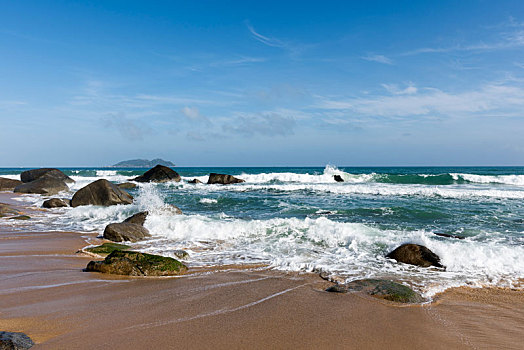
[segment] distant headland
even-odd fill
[[[164,160],[157,158],[159,159],[154,159],[150,161],[146,159],[141,159],[125,160],[111,166],[111,167],[130,168],[146,168],[153,167],[159,164],[165,166],[171,167],[175,166],[175,164],[169,161]]]

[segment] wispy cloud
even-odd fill
[[[274,112],[266,112],[257,114],[253,113],[243,113],[238,115],[233,122],[223,127],[224,132],[239,134],[245,136],[261,135],[268,136],[284,136],[293,134],[296,123],[294,116],[284,115]]]
[[[373,55],[369,55],[361,57],[363,59],[367,61],[376,62],[384,64],[392,65],[393,63],[393,61],[389,58],[383,55],[379,55],[375,54]]]
[[[389,93],[396,95],[408,95],[417,93],[418,89],[412,84],[414,83],[409,83],[407,87],[403,89],[399,88],[397,84],[381,84],[381,86],[385,88]]]
[[[152,129],[148,125],[143,122],[139,120],[134,120],[127,117],[122,112],[117,114],[112,114],[103,119],[103,122],[106,127],[114,128],[119,132],[121,136],[130,141],[139,141],[143,140],[145,136],[152,133]]]
[[[189,121],[194,122],[199,122],[203,123],[208,126],[210,126],[211,122],[206,116],[202,115],[197,107],[189,107],[187,106],[183,108],[182,107],[181,112]]]
[[[245,22],[248,29],[251,33],[254,39],[268,46],[275,47],[284,48],[288,46],[287,44],[279,39],[266,36],[261,34],[257,32],[249,22]]]

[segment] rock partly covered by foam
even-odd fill
[[[187,271],[187,267],[177,260],[172,258],[132,251],[127,251],[115,250],[108,255],[103,261],[91,261],[87,266],[86,271],[121,275],[138,276],[170,276],[179,275]]]
[[[23,350],[31,348],[35,344],[26,334],[18,332],[8,332],[0,331],[0,350]]]
[[[19,193],[35,194],[50,195],[55,195],[63,191],[68,191],[69,188],[63,179],[50,175],[45,174],[30,182],[23,183],[15,187],[14,192]]]
[[[436,267],[443,267],[440,262],[440,257],[427,248],[421,245],[415,244],[403,244],[385,256],[387,257],[403,263],[425,267],[435,266]]]
[[[141,182],[164,182],[173,181],[177,182],[181,181],[181,177],[177,172],[170,168],[165,166],[160,165],[156,165],[155,167],[147,171],[142,175],[135,178],[134,181]]]
[[[70,183],[74,183],[75,181],[66,175],[61,171],[57,169],[53,168],[41,168],[39,169],[35,169],[29,170],[22,172],[20,176],[22,182],[26,183],[31,182],[43,176],[46,176],[62,180],[63,182]]]
[[[354,291],[355,292],[363,292],[377,298],[403,303],[419,303],[424,300],[421,295],[417,293],[407,286],[389,280],[371,279],[365,279],[363,280],[358,280],[343,284],[336,284],[325,290],[329,292],[346,293]]]
[[[137,185],[133,183],[127,182],[119,184],[116,185],[121,189],[133,189],[137,187]]]
[[[344,182],[343,178],[339,175],[334,175],[333,177],[336,182]]]
[[[10,191],[14,190],[15,187],[23,183],[21,182],[23,181],[18,180],[0,177],[0,191]]]
[[[194,179],[187,182],[190,184],[200,184],[203,182],[197,179]]]
[[[133,197],[125,191],[120,189],[114,184],[104,179],[100,179],[84,187],[75,193],[71,202],[71,206],[74,207],[85,205],[92,205],[107,206],[121,204],[131,204],[133,201]]]
[[[148,211],[144,211],[135,214],[130,217],[129,217],[122,222],[125,223],[137,224],[141,226],[143,226],[148,215],[149,214]]]
[[[51,208],[64,207],[68,207],[69,205],[64,200],[57,198],[51,198],[51,199],[44,201],[42,206],[45,208]]]
[[[231,175],[214,173],[210,173],[208,181],[207,184],[231,184],[242,183],[246,181],[235,177]]]
[[[130,223],[112,223],[106,226],[103,235],[104,238],[115,242],[129,241],[134,242],[138,241],[150,236],[149,231],[141,225]]]

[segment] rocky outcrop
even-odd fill
[[[117,188],[118,187],[121,189],[133,189],[137,187],[137,185],[133,183],[128,182],[124,182],[126,183],[117,184]]]
[[[115,242],[119,242],[128,241],[135,242],[143,239],[150,236],[149,231],[141,225],[130,223],[122,222],[124,223],[113,223],[106,226],[103,235],[104,238]]]
[[[168,167],[160,165],[158,165],[153,168],[147,171],[142,175],[135,178],[134,181],[141,182],[166,182],[171,181],[180,182],[181,178],[179,174],[172,169]]]
[[[42,206],[45,208],[51,208],[64,207],[68,207],[69,205],[64,200],[57,198],[51,198],[51,199],[44,201]]]
[[[423,246],[415,244],[403,244],[385,256],[387,257],[403,263],[424,267],[428,267],[432,266],[439,267],[443,267],[440,262],[440,257],[427,248]]]
[[[419,303],[424,300],[421,295],[417,293],[407,286],[389,280],[371,279],[365,279],[363,280],[358,280],[343,284],[336,284],[325,290],[329,292],[345,293],[352,292],[363,292],[374,297],[391,301],[403,303]]]
[[[211,173],[208,180],[207,184],[232,184],[241,183],[245,182],[245,180],[239,179],[231,175],[223,174]]]
[[[87,266],[86,271],[93,272],[98,272],[112,274],[134,276],[170,276],[179,275],[187,271],[187,267],[177,260],[172,258],[149,254],[131,251],[126,251],[116,250],[111,253],[102,261],[91,261]]]
[[[17,332],[8,332],[0,331],[0,350],[22,350],[29,349],[35,344],[26,334]]]
[[[18,180],[0,177],[0,191],[10,191],[14,190],[15,187],[23,183],[21,182],[23,181]]]
[[[343,178],[339,175],[334,175],[333,177],[336,182],[344,182]]]
[[[23,183],[15,187],[14,192],[19,193],[37,194],[48,195],[55,195],[63,191],[67,191],[70,189],[63,180],[59,178],[52,175],[43,175],[34,180],[30,182]]]
[[[135,214],[128,218],[123,221],[123,223],[127,223],[136,224],[142,226],[143,226],[148,215],[148,211],[144,211]]]
[[[100,179],[84,187],[75,193],[72,199],[71,204],[72,207],[76,207],[86,205],[92,205],[107,206],[121,204],[131,204],[133,200],[133,197],[125,191],[120,189],[114,184],[104,179]]]
[[[54,168],[41,168],[39,169],[34,169],[22,172],[20,176],[22,182],[26,183],[31,182],[43,176],[47,176],[53,178],[55,178],[67,183],[74,183],[74,180],[69,177],[59,170]]]
[[[194,179],[187,182],[190,184],[200,184],[203,182],[197,179]]]

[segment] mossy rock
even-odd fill
[[[372,296],[378,298],[401,303],[420,303],[424,301],[421,295],[417,293],[410,288],[399,283],[388,280],[372,279],[366,279],[362,280],[358,280],[343,284],[336,284],[325,290],[329,292],[346,293],[354,291],[363,292]]]
[[[115,250],[106,257],[104,261],[91,261],[87,266],[86,271],[95,272],[99,272],[111,274],[135,276],[170,276],[179,275],[187,271],[187,267],[177,260],[172,258],[132,251],[127,251]]]
[[[126,250],[132,247],[126,245],[114,243],[105,243],[103,244],[95,247],[85,248],[84,250],[88,252],[100,255],[108,255],[114,251],[117,250]]]
[[[10,219],[19,220],[27,220],[31,219],[30,216],[24,215],[18,215],[20,216],[10,217]]]

